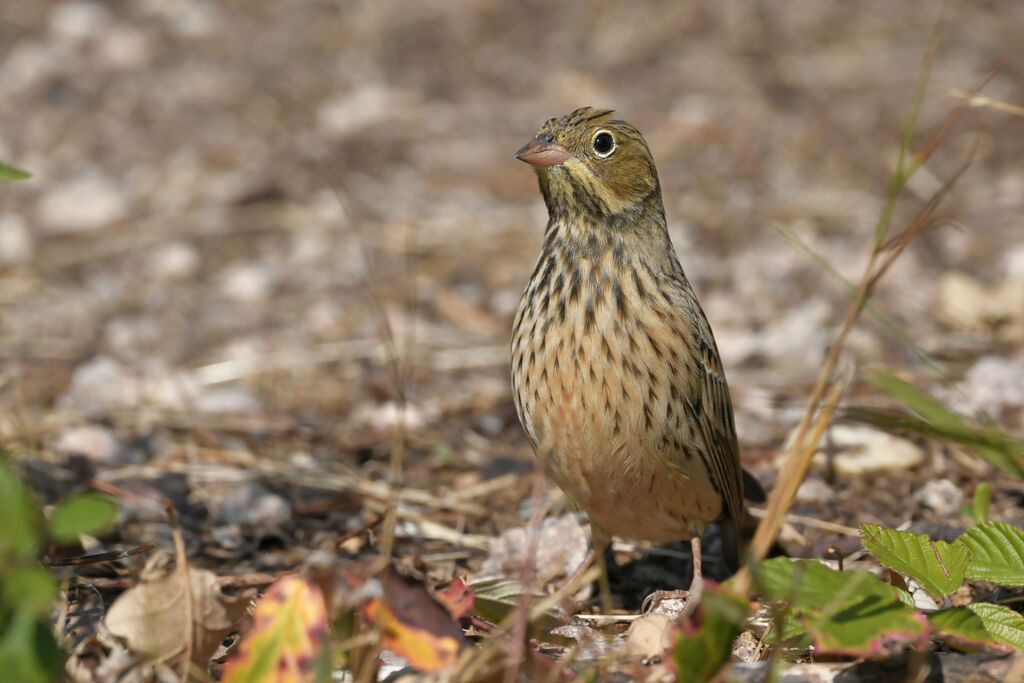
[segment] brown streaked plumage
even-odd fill
[[[695,543],[695,578],[700,579],[699,538],[708,522],[720,523],[726,564],[735,571],[739,552],[737,524],[743,513],[743,482],[729,392],[711,328],[682,269],[668,235],[656,167],[645,140],[633,125],[612,118],[612,112],[585,107],[545,123],[535,138],[515,155],[535,167],[549,215],[542,252],[523,296],[513,327],[512,376],[514,399],[521,422],[548,475],[588,514],[598,547],[611,536],[659,542],[690,539]]]

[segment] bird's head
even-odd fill
[[[634,220],[654,207],[660,211],[661,204],[659,184],[655,165],[647,144],[638,130],[626,122],[612,118],[612,111],[583,107],[559,118],[552,118],[541,127],[536,137],[516,153],[515,157],[535,167],[544,198],[552,217],[583,217],[597,223],[619,220]]]

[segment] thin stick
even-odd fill
[[[818,443],[842,393],[841,384],[827,392],[846,338],[881,278],[914,237],[918,235],[951,185],[963,172],[969,161],[940,189],[907,230],[891,244],[887,244],[887,236],[896,198],[916,169],[928,159],[968,106],[963,102],[949,114],[946,119],[920,149],[907,160],[907,154],[931,64],[938,42],[940,22],[932,35],[924,60],[904,134],[898,161],[891,177],[886,201],[877,224],[872,249],[853,299],[819,370],[804,414],[782,468],[784,475],[769,497],[764,516],[755,533],[749,552],[751,561],[756,562],[764,558],[782,527],[785,516],[806,473]],[[986,84],[995,74],[1024,44],[1022,39],[999,58],[981,83]],[[743,592],[749,589],[751,577],[745,569],[737,578],[737,588]]]
[[[186,603],[186,638],[184,662],[181,677],[182,683],[188,683],[194,645],[194,629],[195,625],[193,612],[194,608],[190,574],[183,540],[174,507],[169,501],[164,506],[172,528],[172,536],[175,550],[176,564],[176,572],[180,575]]]

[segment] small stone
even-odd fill
[[[320,129],[329,135],[340,137],[351,135],[377,123],[394,117],[397,111],[403,111],[406,98],[394,91],[376,84],[369,84],[333,96],[324,101],[317,110],[317,122]]]
[[[272,275],[266,267],[258,264],[237,264],[226,268],[219,276],[219,287],[222,294],[228,298],[243,303],[258,303],[267,299],[272,289],[273,281]]]
[[[136,410],[141,406],[150,406],[172,410],[189,410],[199,392],[196,380],[188,373],[170,368],[161,361],[154,359],[135,366],[127,366],[108,356],[100,355],[76,367],[72,375],[69,387],[58,400],[58,405],[90,415],[106,414],[115,409],[128,409]]]
[[[588,550],[589,536],[586,528],[574,514],[554,518],[546,518],[542,523],[536,543],[537,552],[533,562],[535,575],[552,579],[569,576],[582,564]],[[517,576],[517,572],[521,573],[522,567],[530,541],[530,530],[524,526],[507,530],[491,541],[490,553],[481,566],[481,575],[498,576]],[[589,586],[584,586],[580,592],[589,595]]]
[[[171,9],[169,16],[171,28],[179,35],[191,38],[198,38],[211,35],[220,25],[220,13],[214,4],[197,0],[186,0],[182,2],[170,3]]]
[[[110,179],[95,171],[88,171],[59,185],[43,195],[38,205],[39,220],[53,232],[64,233],[80,232],[94,230],[119,220],[127,214],[128,202],[122,190]]]
[[[131,26],[124,25],[113,27],[105,32],[103,40],[99,44],[99,55],[106,66],[119,69],[128,69],[140,67],[149,62],[151,55],[150,43],[144,33]]]
[[[18,214],[2,214],[0,218],[0,265],[18,265],[26,262],[32,257],[33,249],[32,238],[24,220]]]
[[[476,421],[476,425],[485,435],[493,437],[499,436],[504,428],[504,421],[497,415],[490,413],[486,413],[477,417]]]
[[[1006,341],[1024,341],[1024,281],[1007,278],[999,283],[989,286],[962,272],[950,272],[942,275],[937,288],[937,315],[948,325],[954,329],[979,334],[984,334]]]
[[[743,662],[753,662],[758,661],[764,646],[759,638],[751,631],[743,631],[733,644],[733,656]]]
[[[966,372],[964,378],[951,389],[941,388],[936,392],[939,398],[952,408],[968,415],[983,413],[996,418],[1006,409],[1024,405],[1024,353],[1014,359],[993,355],[985,356],[977,360]]]
[[[409,403],[403,405],[390,401],[377,406],[371,405],[365,405],[356,410],[353,417],[356,422],[365,424],[374,429],[384,431],[393,429],[399,425],[403,425],[407,429],[413,431],[421,429],[436,418],[435,414],[413,404]]]
[[[958,514],[959,509],[963,502],[963,493],[961,489],[948,479],[938,479],[929,481],[914,494],[914,498],[940,517],[947,517]]]
[[[1019,245],[1008,246],[1004,252],[1002,258],[1005,272],[1009,278],[1020,281],[1024,281],[1024,244],[1017,244]]]
[[[150,275],[160,280],[177,281],[186,280],[195,276],[198,271],[200,263],[200,257],[198,251],[187,242],[173,242],[156,248],[149,257],[149,271]]]
[[[933,612],[938,609],[938,605],[930,595],[924,590],[922,586],[912,579],[907,578],[908,589],[913,599],[915,607],[926,612]]]
[[[110,20],[110,11],[103,5],[97,2],[75,1],[58,4],[51,15],[50,26],[52,31],[61,37],[77,39],[82,39],[97,35],[105,29]]]
[[[266,528],[275,528],[281,526],[291,518],[292,510],[289,502],[257,482],[244,482],[227,487],[218,500],[218,518],[229,524],[243,524]]]
[[[86,424],[68,428],[61,433],[54,445],[54,450],[65,456],[82,456],[96,463],[107,464],[118,464],[122,459],[123,445],[109,429],[93,424]]]
[[[889,470],[911,469],[923,462],[925,455],[923,450],[909,441],[869,427],[856,425],[833,425],[825,435],[813,460],[813,465],[819,468],[825,467],[826,461],[825,449],[831,450],[835,470],[838,474],[854,476]],[[784,451],[776,461],[777,465],[781,466],[785,458]],[[794,433],[786,443],[791,443]]]
[[[803,503],[822,503],[828,501],[835,500],[835,491],[821,479],[816,477],[808,477],[801,485],[796,494],[796,501]]]
[[[246,387],[240,385],[236,386],[220,386],[209,388],[196,398],[193,409],[203,413],[248,414],[259,412],[262,408],[262,404],[255,394]]]
[[[109,321],[104,328],[104,340],[108,350],[122,357],[131,357],[140,355],[144,350],[150,349],[159,344],[166,332],[153,318],[139,315],[131,315],[117,317]]]
[[[652,657],[664,653],[672,645],[673,620],[666,614],[655,612],[643,615],[631,624],[626,635],[626,649],[630,655],[640,657]]]

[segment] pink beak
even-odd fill
[[[571,156],[564,148],[556,143],[553,134],[544,134],[534,139],[515,153],[516,158],[538,168],[556,166],[565,163]]]

